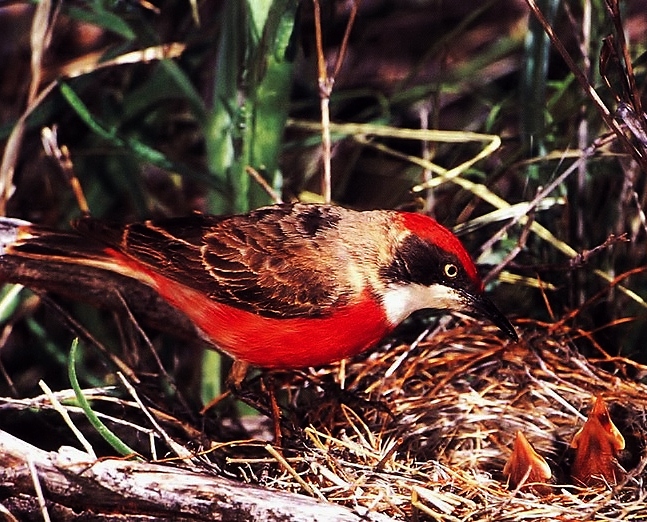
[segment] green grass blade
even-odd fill
[[[112,446],[118,453],[124,456],[132,456],[138,453],[131,448],[115,435],[98,417],[92,409],[89,403],[85,397],[79,383],[76,373],[76,360],[78,345],[78,339],[74,339],[72,343],[68,365],[68,374],[70,382],[80,406],[91,424],[106,442]]]
[[[170,172],[177,172],[184,176],[190,177],[209,184],[213,189],[221,194],[227,194],[226,186],[214,177],[202,172],[193,170],[183,165],[178,164],[168,159],[165,154],[134,138],[130,137],[124,138],[120,137],[114,128],[110,128],[94,116],[86,105],[69,84],[61,83],[60,88],[61,94],[85,124],[96,134],[116,147],[129,149],[140,161],[145,161]]]

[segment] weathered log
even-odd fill
[[[372,513],[360,515],[345,507],[317,500],[298,494],[267,489],[171,465],[111,459],[93,460],[89,455],[74,448],[64,447],[55,452],[46,452],[7,433],[0,429],[0,503],[6,517],[9,512],[18,520],[43,520],[34,482],[34,470],[41,488],[47,511],[53,520],[131,520],[252,521],[256,520],[293,522],[318,521],[340,521],[357,522],[361,520],[388,521],[388,517]]]

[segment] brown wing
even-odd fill
[[[333,207],[314,205],[277,205],[256,210],[248,214],[228,217],[219,217],[196,214],[189,217],[154,221],[114,227],[91,219],[83,219],[76,223],[76,228],[84,234],[107,243],[141,262],[167,277],[204,292],[211,298],[219,302],[266,316],[276,317],[324,316],[332,312],[333,308],[348,302],[348,288],[338,287],[336,275],[340,262],[330,251],[330,237],[334,234],[341,211]]]

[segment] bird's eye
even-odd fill
[[[456,265],[451,263],[449,263],[445,265],[444,270],[445,275],[450,278],[455,278],[458,274],[458,269]]]

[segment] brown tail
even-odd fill
[[[0,218],[0,282],[21,284],[32,289],[52,292],[76,300],[86,302],[98,307],[121,311],[127,306],[137,318],[154,327],[187,338],[195,338],[198,334],[191,322],[180,312],[170,305],[148,286],[138,281],[107,269],[93,266],[92,261],[101,260],[110,261],[103,244],[73,231],[60,231],[38,226],[22,220],[11,218]]]

